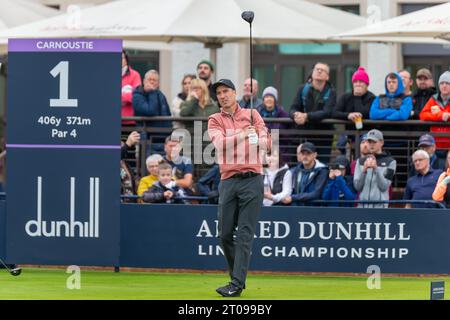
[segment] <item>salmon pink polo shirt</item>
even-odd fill
[[[263,170],[262,165],[265,154],[270,150],[272,142],[267,128],[262,118],[257,110],[243,109],[236,102],[236,108],[233,114],[222,111],[218,113],[211,115],[208,120],[208,133],[216,150],[216,158],[220,168],[221,180],[228,179],[237,173],[252,172],[262,174]],[[243,138],[244,129],[250,126],[250,112],[253,112],[253,125],[258,135],[258,145],[250,145],[248,138]]]

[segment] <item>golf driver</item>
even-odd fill
[[[253,126],[253,58],[252,37],[252,22],[254,18],[254,12],[252,11],[243,11],[241,15],[242,19],[249,23],[250,27],[250,90],[251,94],[250,101],[250,118],[251,126]]]
[[[0,263],[5,267],[12,276],[16,276],[20,275],[22,270],[20,269],[22,268],[17,268],[11,269],[4,263],[2,259],[0,259]]]

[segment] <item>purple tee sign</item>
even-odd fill
[[[115,266],[119,263],[120,216],[120,120],[121,98],[121,62],[122,40],[112,39],[10,39],[8,45],[9,49],[7,157],[7,227],[6,260],[11,263],[96,265]]]

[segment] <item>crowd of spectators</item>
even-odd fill
[[[385,93],[377,96],[369,90],[370,77],[363,67],[359,67],[352,77],[352,91],[337,97],[336,91],[330,80],[330,67],[325,63],[317,62],[305,84],[301,84],[288,111],[279,102],[278,90],[272,86],[265,87],[260,98],[258,82],[254,79],[246,79],[243,84],[243,97],[238,101],[240,108],[248,108],[252,105],[264,119],[277,118],[292,119],[288,121],[266,123],[267,129],[333,130],[333,126],[320,122],[325,119],[339,119],[351,121],[346,126],[347,130],[362,130],[365,119],[390,121],[417,120],[440,122],[450,121],[450,70],[440,75],[437,88],[433,87],[433,74],[427,69],[419,69],[415,76],[415,91],[413,76],[406,70],[387,74],[385,80]],[[324,136],[318,141],[304,141],[300,143],[285,133],[280,135],[281,146],[280,150],[267,155],[264,182],[264,205],[375,207],[386,208],[392,197],[392,183],[399,161],[396,154],[386,152],[383,131],[390,127],[364,125],[365,134],[361,131],[358,158],[352,159],[344,152],[338,156],[330,157],[334,136]],[[212,165],[204,176],[194,177],[194,167],[190,159],[180,154],[180,142],[169,133],[159,148],[151,149],[146,161],[148,175],[139,179],[125,161],[121,161],[122,195],[138,195],[139,202],[160,203],[217,203],[220,174],[218,165]],[[197,74],[186,74],[181,81],[181,90],[169,105],[168,100],[159,87],[159,73],[155,70],[149,70],[141,81],[138,73],[130,67],[127,55],[123,51],[122,68],[122,116],[142,116],[207,117],[221,111],[212,87],[212,79],[215,67],[210,61],[202,60],[197,64]],[[403,196],[403,200],[435,200],[450,206],[450,171],[448,154],[437,149],[450,149],[450,137],[443,137],[436,133],[450,133],[450,126],[435,125],[420,137],[417,150],[408,161],[408,179]],[[193,129],[193,122],[167,121],[150,122],[156,128]],[[122,145],[122,158],[126,159],[130,150],[139,143],[142,135],[134,131]],[[296,164],[289,167],[284,146],[297,145]],[[355,143],[344,134],[337,141],[338,151],[347,143]],[[406,208],[435,207],[433,203],[411,203]],[[123,126],[138,126],[140,121],[122,120]],[[398,145],[405,143],[399,140]]]

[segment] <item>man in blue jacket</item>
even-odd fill
[[[150,70],[144,75],[143,85],[136,88],[133,94],[132,102],[135,116],[149,117],[162,116],[171,116],[170,109],[165,96],[159,89],[159,73],[155,70]],[[155,153],[163,153],[164,140],[169,133],[165,132],[162,130],[157,133],[148,133],[144,136],[148,141],[152,135],[152,143],[151,148],[148,148],[147,155]],[[172,121],[147,121],[147,127],[156,128],[172,128]],[[142,126],[142,121],[137,124]]]
[[[430,156],[425,150],[417,150],[412,156],[412,160],[414,164],[417,174],[409,178],[403,196],[403,200],[433,200],[432,196],[442,171],[441,169],[433,169],[430,164]],[[436,205],[430,204],[412,203],[414,204],[406,204],[404,208],[436,208]]]
[[[411,96],[404,95],[404,88],[402,79],[398,73],[389,73],[385,79],[385,88],[386,94],[376,97],[371,106],[370,113],[370,119],[375,120],[387,120],[396,121],[407,120],[410,116],[413,106]]]
[[[297,158],[300,163],[295,167],[291,169],[293,182],[293,188],[292,195],[287,197],[283,201],[284,204],[290,204],[298,206],[304,206],[313,205],[308,201],[315,200],[320,200],[322,193],[327,181],[328,173],[327,167],[317,159],[316,147],[311,142],[303,142],[297,149]]]
[[[406,96],[402,78],[398,73],[389,73],[385,79],[385,86],[386,94],[376,97],[371,106],[370,113],[370,119],[375,120],[403,121],[408,119],[411,115],[413,107],[412,99],[410,95]],[[403,168],[407,167],[407,159],[403,157],[404,149],[407,148],[407,141],[401,138],[397,140],[390,140],[385,143],[384,147],[389,150],[392,156],[397,159],[399,168]],[[389,126],[383,125],[382,128],[386,131],[394,131],[405,130],[401,127],[395,126]]]
[[[133,94],[133,105],[135,116],[153,117],[154,116],[171,116],[170,109],[165,96],[159,89],[159,73],[155,70],[150,70],[144,75],[143,85],[136,88]],[[152,121],[149,126],[156,127],[172,127],[171,121],[160,121],[156,122]]]

